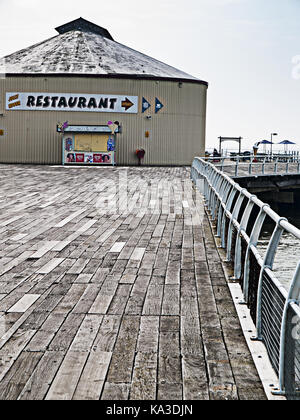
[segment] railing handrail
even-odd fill
[[[257,339],[264,340],[264,332],[262,328],[264,324],[265,292],[265,276],[270,279],[274,288],[285,302],[280,323],[276,328],[281,330],[278,361],[272,353],[273,362],[279,366],[278,371],[281,392],[284,392],[286,365],[286,340],[288,328],[287,321],[287,315],[292,304],[299,303],[300,293],[300,260],[288,292],[277,278],[273,270],[274,260],[282,234],[285,231],[300,240],[300,230],[276,213],[271,207],[243,188],[230,177],[205,159],[196,157],[193,162],[191,176],[196,183],[199,178],[204,179],[204,196],[213,220],[217,219],[217,236],[221,237],[221,246],[227,249],[227,260],[231,261],[231,252],[234,247],[234,277],[238,280],[243,275],[243,290],[246,303],[249,299],[250,254],[251,252],[260,268],[257,291],[256,321],[257,333]],[[264,258],[260,255],[257,246],[264,220],[266,216],[273,220],[275,227],[266,252]],[[258,207],[259,213],[254,224],[250,236],[247,232],[251,212],[254,206]],[[243,262],[241,247],[242,237],[247,247],[246,255]],[[245,199],[248,201],[239,222],[238,217]],[[238,233],[234,242],[233,236],[234,229]],[[228,223],[228,233],[225,228],[225,219]]]
[[[229,175],[236,177],[243,176],[272,175],[285,174],[300,174],[300,154],[298,153],[293,155],[285,154],[274,154],[270,155],[260,154],[255,155],[253,154],[248,155],[222,156],[207,155],[199,158],[204,160],[207,162],[212,162],[216,164],[216,166],[221,167],[221,170],[231,168],[233,168],[234,173]],[[278,165],[285,165],[284,171],[278,172]],[[266,169],[271,172],[266,173]],[[256,172],[253,173],[254,168]],[[239,173],[243,170],[242,174]]]
[[[259,208],[263,208],[266,204],[257,197],[252,194],[247,190],[242,187],[236,182],[228,175],[223,173],[217,168],[212,164],[208,162],[205,162],[206,164],[211,166],[215,172],[223,176],[227,181],[230,184],[239,192],[243,191],[245,197],[252,200]],[[285,220],[269,207],[264,208],[265,213],[277,224],[278,222],[282,228],[289,233],[293,235],[298,239],[300,239],[300,230],[292,224],[286,220]],[[202,159],[198,157],[194,159]]]

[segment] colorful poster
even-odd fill
[[[112,162],[112,158],[111,154],[107,153],[108,154],[103,154],[102,157],[102,163],[105,164],[111,164]]]
[[[69,152],[74,150],[74,146],[73,137],[71,136],[67,136],[69,137],[65,137],[65,151]]]
[[[64,158],[64,163],[69,164],[81,164],[86,165],[90,164],[111,165],[115,164],[115,152],[103,152],[99,153],[87,152],[79,152],[75,151],[73,152],[69,152],[65,151]]]
[[[84,163],[84,153],[76,153],[76,163]]]
[[[93,154],[91,153],[85,153],[85,163],[93,163]]]
[[[73,153],[67,153],[66,156],[66,163],[74,163],[75,161],[75,154]]]
[[[102,154],[96,153],[94,153],[93,156],[93,163],[102,163]]]
[[[114,151],[115,149],[115,142],[114,138],[110,137],[107,143],[107,151]]]

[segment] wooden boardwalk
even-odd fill
[[[241,330],[200,195],[193,190],[187,168],[77,168],[16,166],[0,165],[0,400],[25,400],[52,399],[153,400],[266,399],[265,394]]]

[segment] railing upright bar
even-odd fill
[[[223,213],[222,220],[222,228],[221,243],[221,247],[224,248],[226,247],[225,241],[226,233],[225,229],[226,221],[226,212],[229,212],[232,206],[234,198],[237,192],[237,191],[233,186],[230,193],[230,194],[226,203],[226,206]]]
[[[262,165],[262,173],[264,176],[265,172],[265,168],[266,158],[264,158]]]
[[[250,264],[250,249],[252,245],[255,247],[257,246],[262,227],[266,217],[266,215],[265,210],[264,212],[265,207],[271,207],[267,204],[261,208],[259,213],[254,224],[249,240],[249,242],[246,253],[244,271],[243,285],[243,289],[244,299],[246,303],[248,303],[249,293],[249,286]]]
[[[222,231],[222,220],[224,212],[224,207],[226,207],[227,199],[228,201],[229,193],[232,185],[225,180],[225,184],[224,191],[222,195],[222,199],[219,206],[218,218],[217,231],[217,236],[220,237],[221,237]]]
[[[210,207],[212,220],[214,220],[215,207],[216,197],[216,188],[218,183],[218,179],[219,177],[217,173],[213,178],[212,183],[211,190],[210,203]]]
[[[236,178],[238,175],[239,160],[239,158],[237,158],[236,160],[235,173]]]
[[[212,216],[212,220],[215,220],[216,216],[216,213],[218,205],[218,200],[217,195],[220,193],[223,180],[222,174],[218,174],[218,177],[216,178],[215,187],[215,192],[213,197]]]
[[[275,162],[274,173],[277,174],[278,172],[278,156],[275,160]]]
[[[244,195],[243,193],[244,189],[240,191],[238,198],[236,202],[230,219],[227,237],[227,262],[231,261],[231,248],[232,244],[233,228],[233,223],[237,221],[237,220],[242,203],[244,199]]]
[[[257,299],[257,321],[256,325],[257,333],[257,339],[260,340],[262,339],[261,333],[262,323],[262,292],[264,271],[268,268],[272,270],[275,257],[276,253],[282,234],[284,230],[280,225],[280,220],[288,220],[285,218],[280,218],[275,228],[267,249],[264,259],[262,268],[261,268],[258,288]]]
[[[237,235],[235,249],[234,271],[234,279],[239,280],[241,276],[242,271],[241,260],[241,235],[242,231],[246,232],[246,231],[251,213],[254,206],[252,199],[254,196],[249,198],[248,202],[242,217],[239,230]]]
[[[220,214],[222,210],[222,205],[225,191],[226,187],[226,179],[225,181],[224,177],[221,177],[219,186],[218,187],[218,193],[216,196],[216,200],[214,217],[215,220],[217,216],[218,217],[217,224],[217,236],[220,236],[219,231],[219,226]]]

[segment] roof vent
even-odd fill
[[[58,33],[61,34],[74,30],[78,30],[84,32],[92,32],[107,38],[113,41],[115,41],[107,30],[80,17],[80,18],[55,28]]]

